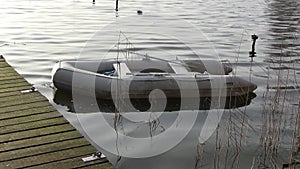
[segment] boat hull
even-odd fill
[[[135,76],[122,79],[97,75],[96,73],[90,74],[91,73],[73,71],[68,69],[60,68],[55,71],[53,78],[53,84],[58,89],[70,92],[74,95],[75,94],[83,95],[87,94],[91,94],[99,99],[106,99],[110,100],[121,96],[121,98],[140,99],[149,98],[150,94],[154,91],[162,91],[163,95],[161,92],[154,97],[178,98],[187,97],[185,98],[202,97],[216,97],[220,96],[223,97],[244,95],[254,91],[258,86],[239,77],[226,75],[227,76],[219,75],[197,75],[181,76],[163,75]]]

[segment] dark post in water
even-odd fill
[[[93,0],[93,4],[95,4],[95,0]]]
[[[252,46],[252,50],[249,52],[250,56],[248,57],[251,57],[251,61],[253,61],[253,57],[256,57],[255,46],[256,41],[258,38],[258,36],[254,34],[252,35],[251,36],[251,37],[253,41]]]
[[[115,11],[118,11],[118,0],[116,0],[116,6]]]

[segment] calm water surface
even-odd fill
[[[186,43],[201,52],[203,58],[210,58],[218,55],[220,59],[230,63],[234,69],[233,73],[257,84],[256,96],[249,105],[234,109],[227,109],[224,113],[218,129],[206,143],[199,145],[197,139],[198,127],[203,125],[200,120],[206,117],[205,110],[198,116],[196,125],[182,142],[174,148],[163,154],[155,157],[139,159],[127,158],[119,158],[107,152],[108,159],[118,168],[210,168],[266,168],[281,168],[282,164],[288,162],[291,154],[295,151],[294,131],[298,132],[299,121],[297,117],[299,104],[299,98],[300,42],[299,38],[300,26],[300,0],[258,0],[248,1],[236,0],[204,1],[200,0],[182,1],[169,0],[165,1],[147,0],[134,1],[124,0],[120,1],[120,10],[117,18],[114,9],[114,1],[100,0],[93,5],[90,0],[55,0],[51,1],[39,0],[0,0],[0,44],[5,45],[0,47],[0,52],[11,65],[23,76],[43,93],[78,130],[83,131],[77,121],[77,116],[69,112],[67,107],[54,104],[53,99],[53,91],[50,87],[52,66],[59,60],[70,59],[97,59],[97,55],[85,55],[86,50],[96,50],[88,48],[91,38],[99,39],[99,50],[108,51],[115,43],[109,34],[101,34],[101,30],[109,28],[108,24],[124,20],[128,17],[134,18],[130,24],[132,27],[131,32],[139,35],[131,39],[138,44],[137,49],[154,54],[159,50],[169,54],[175,53],[182,57],[191,57],[182,46],[171,38],[159,36],[154,37],[141,31],[144,25],[137,21],[145,20],[150,16],[155,16],[158,21],[168,22],[180,20],[194,25],[193,34],[198,36],[188,36]],[[257,44],[257,56],[251,64],[248,54],[251,46],[251,36],[255,32],[259,37]],[[187,30],[179,21],[176,30],[169,33],[176,35]],[[144,13],[141,17],[135,13],[140,8]],[[164,119],[167,126],[172,118],[172,112],[168,119]],[[113,118],[114,115],[106,114],[107,118]],[[92,142],[98,149],[103,149]]]

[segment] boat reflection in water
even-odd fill
[[[232,109],[241,107],[246,106],[250,104],[252,99],[256,97],[256,93],[251,92],[244,95],[238,96],[229,96],[225,98],[226,100],[224,107],[224,109]],[[54,102],[59,105],[65,106],[67,107],[69,112],[75,112],[75,111],[72,99],[72,94],[68,92],[59,89],[55,91],[54,96]],[[169,111],[190,110],[191,108],[188,104],[184,105],[181,105],[181,99],[167,98],[167,102],[164,111]],[[100,111],[102,112],[113,113],[117,112],[114,101],[113,100],[97,99],[98,106]],[[149,110],[151,106],[151,104],[148,99],[131,99],[130,101],[134,108],[141,112]],[[207,97],[202,97],[204,98],[200,98],[199,110],[206,110],[210,109],[211,98]],[[88,108],[89,106],[87,102],[87,105],[81,105],[85,110],[80,111],[82,112],[89,112]],[[160,102],[164,100],[157,99],[156,102]],[[126,109],[122,110],[126,112]],[[192,99],[191,102],[193,102]]]

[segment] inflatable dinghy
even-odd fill
[[[190,97],[212,97],[219,94],[221,97],[236,96],[243,96],[255,90],[258,87],[253,83],[236,76],[228,75],[233,69],[215,60],[183,60],[165,61],[149,59],[144,58],[135,60],[114,60],[116,59],[97,61],[61,61],[56,63],[52,71],[52,80],[54,85],[57,89],[73,93],[87,94],[91,89],[98,99],[106,99],[110,100],[118,96],[123,96],[132,99],[142,99],[149,98],[153,91],[159,91],[157,97],[175,98]]]

